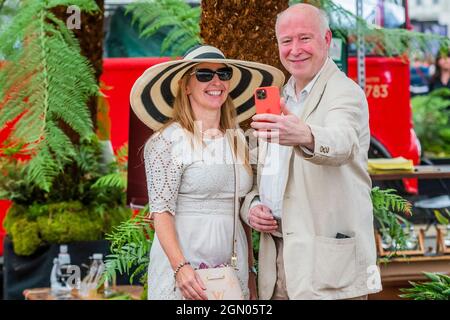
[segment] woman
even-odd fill
[[[435,72],[430,81],[429,88],[430,92],[437,89],[446,87],[450,89],[450,58],[447,53],[443,52],[440,50],[436,56],[435,67]]]
[[[252,188],[251,168],[246,154],[238,153],[229,136],[229,130],[236,131],[237,123],[254,115],[252,94],[256,87],[271,85],[281,86],[285,80],[281,70],[262,64],[226,59],[221,51],[211,46],[199,46],[190,50],[182,60],[172,61],[151,67],[136,81],[131,93],[131,104],[135,113],[147,125],[156,131],[146,144],[144,154],[151,215],[154,219],[156,233],[151,250],[148,274],[148,299],[207,299],[204,285],[194,269],[228,264],[231,257],[234,209],[234,168],[232,160],[236,162],[240,187],[238,193],[241,198]],[[237,231],[237,272],[245,298],[256,299],[256,280],[252,270],[253,263],[251,231],[239,221]]]

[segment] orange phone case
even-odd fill
[[[280,99],[279,88],[275,86],[271,86],[269,87],[260,87],[255,90],[254,94],[256,110],[256,114],[262,114],[267,113],[279,115],[281,114]]]

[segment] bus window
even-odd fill
[[[363,18],[368,24],[373,24],[387,28],[405,28],[405,21],[406,11],[402,0],[364,0],[363,5]],[[335,3],[351,13],[356,15],[356,0],[334,0]],[[343,22],[344,26],[354,22],[343,19],[333,12],[330,17],[331,20]]]
[[[401,0],[385,0],[383,6],[383,18],[384,22],[383,26],[386,28],[405,28],[406,26],[405,20],[406,12]]]

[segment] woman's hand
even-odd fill
[[[188,300],[207,300],[207,296],[205,292],[206,288],[199,276],[195,271],[190,265],[185,265],[177,272],[176,279],[177,285],[181,292],[184,298]]]
[[[257,290],[256,279],[256,274],[252,272],[249,272],[248,284],[249,292],[249,299],[252,300],[258,300]]]

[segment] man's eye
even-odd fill
[[[301,40],[303,41],[307,41],[311,39],[310,37],[302,37]]]

